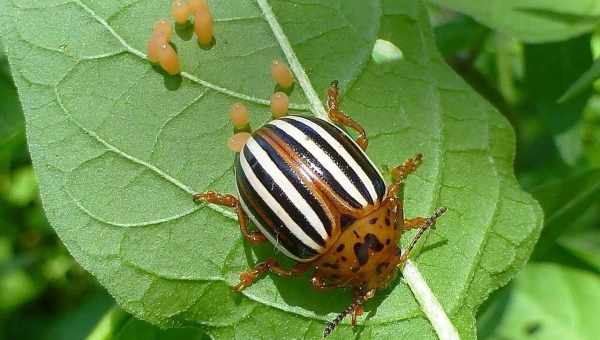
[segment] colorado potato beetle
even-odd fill
[[[352,325],[356,324],[356,317],[362,314],[362,304],[373,296],[376,290],[386,288],[408,258],[413,247],[426,230],[434,226],[438,218],[445,212],[445,208],[439,208],[429,217],[405,218],[402,203],[399,194],[408,175],[416,170],[422,159],[420,154],[392,169],[392,184],[387,187],[380,172],[365,153],[368,143],[365,131],[357,122],[338,109],[338,82],[332,82],[327,94],[327,107],[330,121],[354,130],[359,134],[355,141],[339,127],[325,120],[308,116],[290,115],[275,119],[252,133],[235,159],[235,172],[238,196],[209,192],[194,194],[194,200],[226,206],[236,210],[242,235],[251,245],[269,241],[281,252],[298,263],[289,268],[284,268],[272,257],[260,262],[252,269],[240,274],[240,282],[232,289],[239,291],[249,286],[260,276],[268,272],[287,277],[298,276],[309,270],[314,270],[310,281],[317,290],[332,287],[350,287],[354,296],[351,304],[326,326],[324,336],[328,336],[346,315],[352,315]],[[398,244],[403,233],[416,228],[418,233],[403,252]],[[249,229],[249,221],[253,222],[257,229]]]

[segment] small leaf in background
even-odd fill
[[[533,189],[532,193],[541,204],[545,212],[546,217],[542,234],[534,252],[533,258],[539,259],[543,257],[554,245],[555,240],[565,233],[571,231],[569,228],[581,217],[588,208],[600,200],[600,170],[593,170],[582,174],[577,175],[565,180],[549,184]]]
[[[495,0],[483,1],[461,0],[430,0],[431,2],[471,16],[477,20],[493,29],[514,37],[524,42],[533,43],[551,42],[572,38],[593,30],[600,22],[600,6],[596,6],[593,0],[571,0],[567,1],[545,0]]]
[[[590,35],[583,35],[579,37],[559,42],[540,44],[525,44],[523,54],[525,71],[523,84],[524,100],[519,106],[516,123],[520,126],[519,133],[521,147],[516,163],[522,169],[520,179],[524,186],[532,188],[550,181],[563,179],[571,174],[574,166],[585,162],[581,121],[584,110],[591,96],[591,89],[570,101],[562,103],[557,102],[566,87],[570,86],[592,63],[592,54],[590,44]]]
[[[31,166],[26,166],[26,167],[18,169],[14,172],[11,181],[9,190],[6,194],[6,199],[11,203],[18,206],[23,206],[28,204],[34,200],[37,196],[37,182]]]
[[[572,254],[596,269],[600,273],[600,229],[597,225],[595,229],[563,235],[558,241],[560,245],[569,250]]]
[[[533,99],[529,105],[536,117],[544,122],[551,133],[555,135],[567,130],[575,124],[580,118],[584,108],[591,94],[591,88],[583,92],[581,96],[570,101],[562,103],[558,102],[565,89],[576,81],[578,77],[592,65],[592,54],[590,42],[590,35],[583,35],[576,38],[560,42],[541,44],[527,44],[524,49],[525,67],[525,83],[530,92],[529,97]]]
[[[582,93],[591,88],[595,80],[597,80],[600,76],[600,60],[596,60],[591,67],[576,80],[566,91],[559,100],[559,103],[563,103],[572,99]]]
[[[596,168],[600,168],[600,95],[596,94],[591,98],[587,109],[581,123],[581,134],[582,136],[584,153],[589,163],[590,167]]]
[[[292,334],[309,338],[320,337],[325,323],[349,303],[347,291],[317,293],[305,279],[287,280],[270,275],[239,295],[230,291],[244,269],[274,252],[271,246],[253,248],[244,243],[231,213],[192,203],[191,193],[210,189],[233,193],[232,154],[225,145],[232,131],[226,113],[233,102],[242,101],[251,110],[253,127],[268,119],[268,99],[273,90],[269,69],[273,59],[284,57],[264,14],[254,1],[211,2],[217,42],[213,49],[201,49],[180,32],[172,36],[184,71],[176,83],[151,67],[142,54],[153,22],[168,12],[169,2],[134,2],[128,5],[115,0],[101,2],[61,2],[56,4],[0,3],[8,11],[5,43],[26,116],[30,149],[47,217],[75,259],[105,287],[123,309],[144,320],[160,326],[197,326],[214,338],[282,338]],[[449,209],[436,230],[425,239],[415,260],[424,277],[465,340],[475,338],[475,311],[491,292],[507,283],[528,259],[543,224],[539,204],[520,188],[513,174],[514,132],[504,117],[457,76],[437,52],[425,6],[419,0],[375,2],[339,0],[321,4],[269,1],[282,28],[294,51],[318,94],[322,94],[333,78],[341,81],[345,111],[365,126],[371,136],[369,154],[380,168],[389,168],[420,152],[427,158],[417,174],[408,181],[405,195],[407,216],[426,215],[441,205]],[[346,321],[332,336],[336,338],[432,338],[436,335],[407,286],[399,280],[367,305],[368,315],[354,331]],[[377,39],[388,41],[403,55],[378,64],[371,56]],[[299,85],[290,94],[293,112],[306,112],[311,106]]]
[[[600,325],[597,321],[597,309],[600,304],[600,280],[597,276],[578,270],[553,264],[529,264],[515,279],[504,296],[502,304],[496,311],[494,328],[490,334],[482,338],[486,340],[519,339],[561,340],[570,339],[596,339],[600,331]]]

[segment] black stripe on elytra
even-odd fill
[[[331,124],[319,118],[308,116],[301,116],[304,118],[318,125],[324,129],[337,140],[338,140],[345,149],[357,162],[365,172],[372,182],[378,197],[380,200],[384,198],[386,187],[384,180],[368,159],[366,154],[355,144],[347,134]]]
[[[278,244],[273,246],[281,246],[292,254],[301,259],[310,259],[316,256],[317,252],[303,243],[285,227],[283,223],[277,216],[268,206],[257,193],[248,180],[241,166],[239,158],[241,155],[236,158],[235,165],[235,169],[237,184],[241,200],[243,200],[250,213],[254,216]],[[271,222],[264,220],[258,212],[258,210],[269,216]]]
[[[310,223],[306,217],[288,197],[280,186],[276,183],[271,175],[265,170],[256,157],[248,148],[244,148],[243,152],[245,157],[256,176],[267,190],[268,190],[274,198],[282,207],[292,219],[304,232],[308,236],[316,243],[322,246],[325,246],[325,241]]]
[[[351,196],[343,187],[323,165],[298,142],[284,131],[278,127],[273,125],[267,125],[264,127],[269,129],[291,147],[294,152],[309,166],[314,174],[319,177],[339,196],[351,206],[354,208],[360,208],[363,206]]]
[[[348,177],[350,181],[358,190],[368,203],[372,204],[374,203],[364,182],[360,178],[354,170],[334,148],[315,130],[303,122],[288,118],[281,119],[296,127],[311,139],[331,158],[334,163],[338,165],[344,174]],[[331,138],[338,139],[339,134],[335,135]]]
[[[331,222],[318,200],[314,197],[309,189],[303,184],[301,180],[292,169],[290,164],[288,164],[272,145],[259,134],[255,134],[254,139],[259,145],[268,155],[278,168],[291,183],[305,200],[318,217],[323,225],[328,235],[331,235]]]

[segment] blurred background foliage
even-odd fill
[[[600,324],[592,319],[600,314],[600,82],[594,80],[600,75],[600,65],[592,63],[600,54],[600,29],[563,40],[546,43],[526,43],[488,28],[465,16],[432,6],[431,12],[439,49],[451,66],[484,97],[496,106],[512,122],[518,141],[515,169],[521,185],[540,201],[546,213],[544,231],[529,264],[511,284],[495,293],[478,312],[479,339],[593,339],[598,337]],[[0,339],[206,339],[201,331],[193,329],[160,330],[133,318],[115,307],[112,298],[70,256],[45,220],[27,150],[23,117],[5,56],[0,53]]]

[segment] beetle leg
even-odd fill
[[[363,315],[364,311],[364,309],[361,304],[354,304],[353,307],[351,315],[351,324],[353,327],[356,326],[357,322],[357,317]],[[355,288],[352,292],[353,297],[353,301],[357,301],[360,299],[362,299],[365,294],[360,290]]]
[[[357,144],[361,147],[362,150],[366,150],[368,145],[368,138],[364,129],[360,124],[355,121],[350,117],[343,112],[339,110],[339,96],[338,83],[337,81],[333,81],[328,89],[327,94],[327,105],[328,115],[330,119],[334,122],[354,130],[359,134],[356,140]]]
[[[240,281],[237,285],[233,287],[233,290],[238,292],[249,286],[262,275],[268,272],[271,272],[283,277],[292,277],[297,276],[303,273],[308,269],[308,265],[305,263],[299,263],[288,269],[282,268],[280,264],[272,257],[264,261],[259,263],[250,271],[240,273]]]
[[[402,254],[397,265],[402,268],[404,264],[409,257],[411,252],[414,248],[419,239],[421,238],[425,231],[435,226],[437,219],[441,216],[446,212],[446,208],[442,207],[436,210],[431,216],[425,219],[425,223],[418,229],[417,233],[409,245],[406,249]]]
[[[417,218],[405,219],[400,227],[401,230],[406,231],[412,229],[418,229],[427,223],[427,218],[419,217],[415,217]]]
[[[254,245],[262,243],[266,240],[265,236],[259,231],[252,231],[248,230],[248,217],[241,207],[239,201],[235,196],[228,194],[223,195],[215,192],[210,191],[193,195],[193,201],[202,201],[218,205],[234,208],[238,217],[241,233],[248,242]]]
[[[393,182],[389,189],[389,196],[394,197],[399,193],[402,185],[409,174],[413,173],[422,162],[422,154],[418,153],[412,158],[407,160],[402,164],[396,167],[391,170]]]

